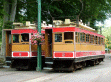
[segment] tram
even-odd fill
[[[65,22],[64,22],[60,20],[54,20],[53,22],[54,24],[52,29],[45,29],[45,43],[46,45],[48,44],[48,40],[52,40],[51,47],[50,46],[45,46],[46,52],[48,53],[44,54],[48,56],[48,57],[52,57],[53,61],[53,69],[58,71],[62,70],[63,71],[73,71],[79,68],[82,68],[86,66],[92,66],[100,63],[105,57],[105,46],[104,41],[105,37],[104,36],[97,33],[97,31],[96,31],[90,27],[85,25],[81,22],[79,22],[79,27],[77,27],[75,22],[70,21],[70,19],[65,19]],[[48,34],[53,37],[49,38],[48,38]],[[52,55],[50,53],[51,51]],[[51,48],[52,46],[52,50]]]
[[[15,27],[15,29],[4,29],[5,32],[6,30],[6,63],[12,67],[13,68],[15,68],[19,70],[22,69],[31,69],[36,67],[37,65],[37,45],[34,45],[30,42],[32,42],[32,38],[31,40],[33,33],[37,33],[36,26],[35,24],[30,24],[29,20],[28,22],[27,20],[26,25],[24,25],[21,23],[14,23]],[[44,48],[45,50],[44,41],[42,45],[41,44],[42,53],[41,51],[42,57],[42,67],[43,69],[45,58],[45,53]],[[44,37],[45,32],[43,29],[41,32]]]

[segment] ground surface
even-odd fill
[[[25,71],[21,70],[23,71],[17,71],[16,69],[6,68],[8,69],[4,68],[1,68],[0,71],[0,82],[19,82],[17,81],[22,82],[111,82],[110,77],[111,79],[111,60],[110,58],[111,54],[106,54],[106,58],[105,58],[104,62],[100,63],[100,65],[96,65],[91,67],[87,67],[81,70],[81,69],[78,70],[74,72],[69,73],[67,72],[55,72],[52,70],[44,70],[41,72],[36,72],[35,70],[29,71],[23,70]]]

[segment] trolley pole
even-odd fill
[[[36,71],[41,71],[42,66],[41,53],[41,43],[40,45],[38,41],[38,45],[37,43],[38,47],[38,51],[37,58],[37,64]],[[38,31],[41,35],[41,0],[37,0],[38,2]]]

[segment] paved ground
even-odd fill
[[[90,67],[87,67],[81,70],[78,70],[74,72],[68,73],[67,72],[63,73],[55,72],[52,70],[44,70],[41,72],[37,72],[33,70],[34,71],[17,71],[16,69],[12,69],[8,68],[10,69],[2,68],[0,70],[0,82],[111,82],[110,77],[111,79],[111,60],[110,58],[111,54],[107,54],[105,59],[104,62],[103,62],[99,65],[94,66]]]

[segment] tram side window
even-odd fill
[[[22,34],[21,35],[21,42],[29,42],[29,34],[24,34],[26,33]]]
[[[80,40],[81,42],[85,42],[85,33],[80,33]]]
[[[94,38],[94,42],[96,45],[98,41],[97,40],[97,36],[95,36]]]
[[[62,42],[62,33],[60,34],[55,34],[55,42]]]
[[[79,43],[79,34],[81,33],[76,32],[75,35],[76,38],[75,39],[76,42]]]
[[[13,34],[13,43],[19,43],[19,34],[15,34],[14,36]]]
[[[105,39],[103,39],[103,45],[105,45]]]
[[[64,39],[65,43],[73,43],[73,32],[64,32]]]
[[[103,38],[101,38],[101,43],[103,46]]]
[[[89,42],[89,34],[86,34],[86,42]]]
[[[98,37],[98,44],[100,44],[100,37]]]
[[[93,40],[94,36],[92,34],[90,37],[90,43],[91,43],[95,42]]]

